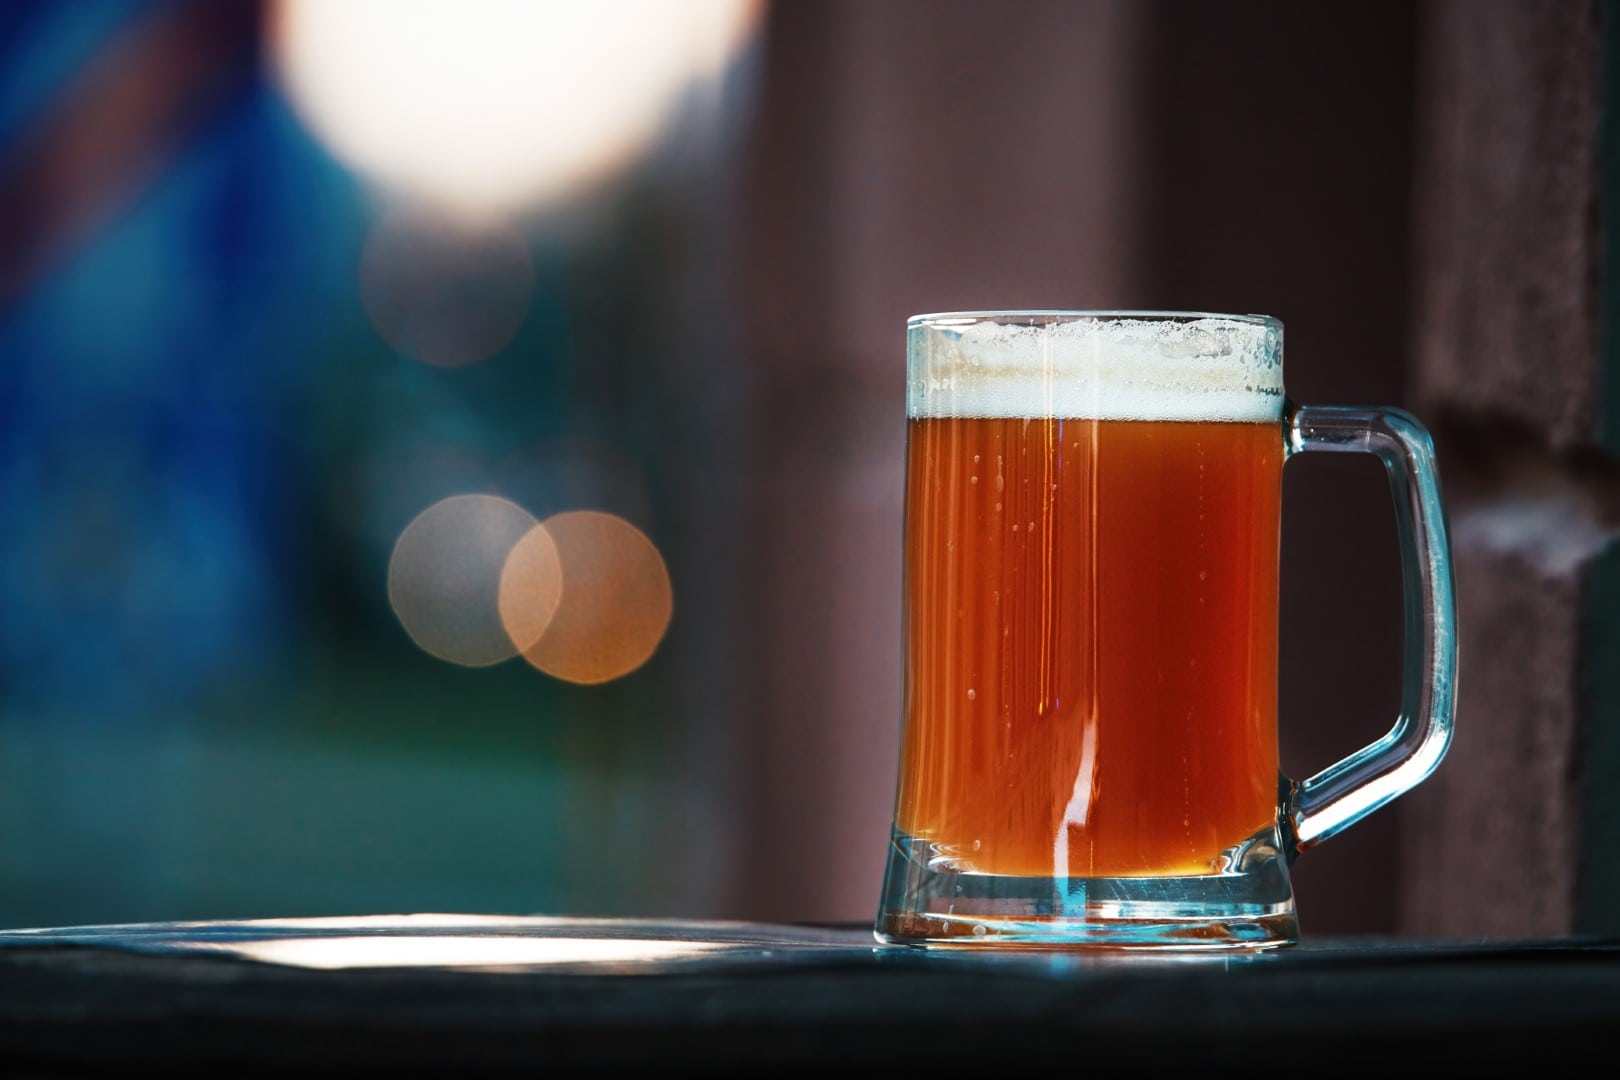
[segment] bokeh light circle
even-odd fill
[[[397,540],[388,566],[388,595],[391,606],[408,634],[421,648],[440,659],[478,668],[498,663],[519,653],[502,620],[499,599],[501,578],[512,551],[537,524],[532,515],[508,500],[488,494],[457,495],[434,503],[409,523]]]
[[[548,517],[542,525],[554,546],[561,569],[561,598],[543,633],[521,652],[527,661],[543,672],[570,682],[589,685],[603,683],[635,671],[653,655],[666,632],[673,612],[672,587],[665,562],[655,545],[639,529],[621,517],[597,511],[572,511]]]
[[[363,249],[359,270],[361,298],[379,335],[400,353],[436,367],[459,367],[493,355],[509,344],[525,320],[535,288],[535,272],[527,245],[514,229],[488,224],[473,227],[419,211],[394,210],[375,224]]]
[[[515,649],[520,652],[530,649],[541,639],[556,613],[562,594],[562,569],[557,547],[545,525],[537,524],[517,542],[507,557],[500,576],[498,606],[502,623]]]

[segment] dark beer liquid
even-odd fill
[[[1224,853],[1275,822],[1278,776],[1276,720],[1279,508],[1283,443],[1276,423],[928,418],[909,421],[906,536],[904,732],[896,824],[964,871],[1066,877],[1169,875],[1218,872]]]

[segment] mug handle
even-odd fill
[[[1409,413],[1395,408],[1298,406],[1288,402],[1284,414],[1287,456],[1302,452],[1369,453],[1383,461],[1390,481],[1400,542],[1405,613],[1401,710],[1392,728],[1382,738],[1299,783],[1284,781],[1282,816],[1291,857],[1327,839],[1417,785],[1434,771],[1447,750],[1453,729],[1456,653],[1454,587],[1448,536],[1431,439],[1423,425]]]

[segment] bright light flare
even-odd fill
[[[455,0],[280,0],[273,11],[272,36],[281,79],[299,115],[339,158],[385,184],[471,212],[505,213],[572,194],[624,167],[651,143],[688,85],[714,76],[747,37],[760,7],[756,0]]]

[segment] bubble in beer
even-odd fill
[[[518,653],[502,621],[499,602],[501,576],[511,550],[537,523],[527,511],[505,499],[490,495],[457,495],[436,502],[416,516],[398,537],[389,563],[387,581],[389,602],[407,633],[420,648],[441,659],[471,667],[491,666]]]
[[[672,589],[664,560],[649,538],[624,518],[596,511],[575,511],[551,516],[543,524],[556,550],[561,576],[560,601],[539,638],[521,652],[530,664],[555,677],[579,684],[600,684],[633,672],[652,656],[667,630],[673,607]]]

